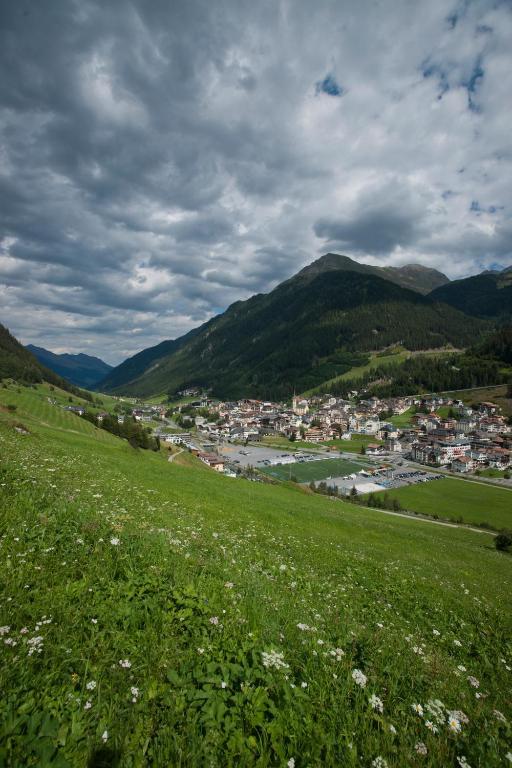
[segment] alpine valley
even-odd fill
[[[180,338],[143,350],[112,370],[95,386],[100,391],[144,397],[164,393],[172,394],[188,387],[201,386],[224,398],[250,397],[271,398],[289,397],[294,391],[308,391],[368,362],[370,353],[398,347],[410,351],[419,351],[464,348],[476,342],[512,313],[510,270],[499,273],[488,273],[452,282],[443,273],[418,265],[380,268],[359,263],[343,255],[329,252],[266,294],[258,294],[247,300],[234,303],[224,312]]]

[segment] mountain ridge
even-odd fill
[[[476,275],[450,282],[433,290],[428,295],[435,300],[444,302],[459,310],[476,317],[491,318],[506,322],[512,320],[512,265],[499,271],[488,270]]]
[[[82,353],[73,354],[69,353],[58,354],[39,346],[29,344],[24,347],[31,352],[43,365],[77,386],[91,388],[107,375],[114,367],[99,358]]]
[[[430,267],[426,267],[420,264],[412,263],[396,267],[382,267],[360,263],[344,255],[328,252],[305,267],[290,279],[301,277],[306,278],[319,272],[334,271],[341,269],[349,271],[354,271],[366,274],[374,274],[404,287],[425,295],[437,288],[450,282],[449,278],[443,273]]]
[[[254,396],[279,398],[288,396],[294,388],[301,392],[364,361],[364,354],[398,343],[413,349],[437,348],[448,345],[465,346],[487,329],[487,324],[400,284],[384,276],[380,270],[336,254],[327,254],[266,294],[258,294],[244,301],[235,302],[223,313],[181,338],[143,351],[122,364],[132,377],[120,376],[117,368],[97,386],[107,391],[144,396],[169,392],[196,385],[212,388],[215,394],[225,397]]]

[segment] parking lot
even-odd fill
[[[329,458],[334,458],[331,452],[319,452],[312,454],[301,452],[292,453],[277,449],[268,447],[250,445],[246,447],[230,444],[228,445],[219,446],[219,453],[232,463],[241,467],[246,467],[250,465],[257,468],[267,467],[277,464],[286,464],[307,461],[312,461]]]
[[[331,486],[336,486],[341,493],[348,495],[354,486],[359,494],[364,494],[372,492],[377,492],[430,482],[434,480],[443,479],[444,475],[429,473],[418,470],[411,470],[397,472],[394,470],[384,470],[380,472],[365,472],[342,477],[331,478],[326,482]]]

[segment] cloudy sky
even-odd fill
[[[510,1],[385,0],[141,0],[130,2],[78,0],[4,0],[0,14],[0,318],[20,339],[58,351],[86,351],[114,363],[147,346],[182,334],[239,299],[267,290],[330,249],[376,265],[422,262],[457,277],[512,263],[512,5]]]

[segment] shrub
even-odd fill
[[[17,409],[17,405],[13,404],[8,404],[7,406],[7,410],[10,412],[15,412]]]
[[[508,531],[503,531],[495,537],[495,541],[494,539],[496,549],[500,551],[508,551],[512,543],[512,533]]]

